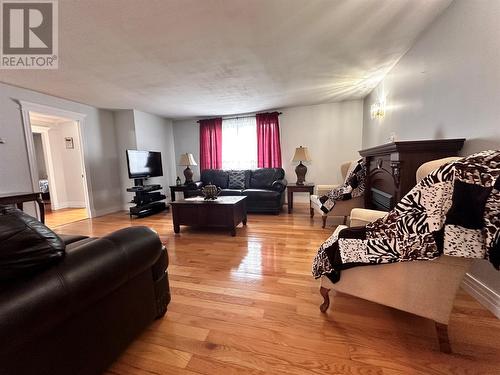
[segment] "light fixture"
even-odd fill
[[[193,183],[193,172],[190,168],[190,166],[196,166],[197,164],[192,153],[185,153],[180,155],[179,166],[186,166],[186,168],[184,171],[185,181],[185,185],[187,185]]]
[[[372,120],[373,119],[383,119],[385,116],[386,105],[385,101],[379,101],[373,104],[372,103],[370,110]]]
[[[304,185],[305,180],[305,176],[307,172],[307,168],[306,166],[302,164],[302,160],[307,162],[311,161],[311,159],[309,155],[307,147],[303,147],[301,146],[297,148],[296,148],[294,156],[292,160],[293,161],[295,162],[299,162],[295,170],[297,176],[297,180],[296,184],[299,185]]]

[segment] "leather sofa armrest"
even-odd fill
[[[128,227],[101,238],[83,240],[66,246],[66,255],[59,263],[32,277],[12,283],[0,290],[0,333],[5,343],[9,343],[9,347],[18,347],[29,337],[18,333],[24,330],[34,336],[50,330],[60,322],[103,298],[137,275],[156,264],[162,256],[163,246],[157,234],[147,227]],[[161,260],[166,268],[166,259]],[[151,282],[154,283],[152,270]],[[156,276],[161,273],[156,270]],[[4,348],[2,343],[0,351]]]
[[[272,189],[279,192],[283,192],[286,189],[287,185],[288,184],[286,179],[284,177],[283,179],[277,180],[272,183]]]
[[[195,181],[197,182],[193,182],[192,185],[188,186],[193,190],[200,189],[203,187],[203,182],[201,181]]]
[[[350,219],[350,227],[362,226],[372,222],[386,215],[388,212],[366,209],[359,208],[355,208],[351,210]]]

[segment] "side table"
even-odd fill
[[[293,193],[298,192],[308,192],[310,197],[314,192],[314,183],[305,183],[302,185],[298,185],[294,183],[287,185],[287,193],[288,207],[288,211],[289,215],[292,212],[293,208]]]
[[[11,204],[15,204],[19,210],[23,210],[23,203],[33,201],[37,203],[39,208],[40,220],[41,224],[45,222],[45,214],[44,205],[41,192],[28,192],[26,193],[18,193],[4,194],[0,195],[0,204],[4,204],[6,205]]]
[[[189,189],[189,187],[191,186],[182,184],[183,185],[175,185],[169,186],[170,188],[171,198],[171,202],[174,202],[175,200],[175,192],[181,192],[185,193],[185,191]]]

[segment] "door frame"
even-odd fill
[[[95,216],[91,214],[95,211],[92,196],[92,186],[90,178],[87,172],[88,168],[88,163],[85,157],[85,151],[86,147],[83,135],[84,134],[86,114],[65,110],[58,108],[20,100],[19,101],[26,142],[28,159],[33,191],[35,192],[39,191],[38,180],[38,170],[36,162],[36,156],[33,138],[32,134],[33,132],[30,119],[30,112],[52,116],[56,116],[65,118],[75,122],[77,126],[80,145],[80,155],[83,177],[83,181],[85,202],[88,218]]]
[[[59,198],[55,182],[54,175],[54,170],[51,150],[49,136],[49,132],[50,128],[41,126],[32,125],[32,133],[37,133],[41,135],[42,140],[43,152],[44,154],[47,172],[47,178],[49,182],[49,188],[51,203],[52,210],[55,210],[59,203]],[[36,175],[34,176],[38,175],[38,170]]]

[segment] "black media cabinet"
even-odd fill
[[[127,192],[132,192],[136,194],[131,202],[137,204],[133,207],[130,207],[130,217],[135,216],[142,217],[154,214],[169,208],[163,201],[167,198],[161,193],[162,185],[144,185],[136,186],[138,185],[127,189]]]

